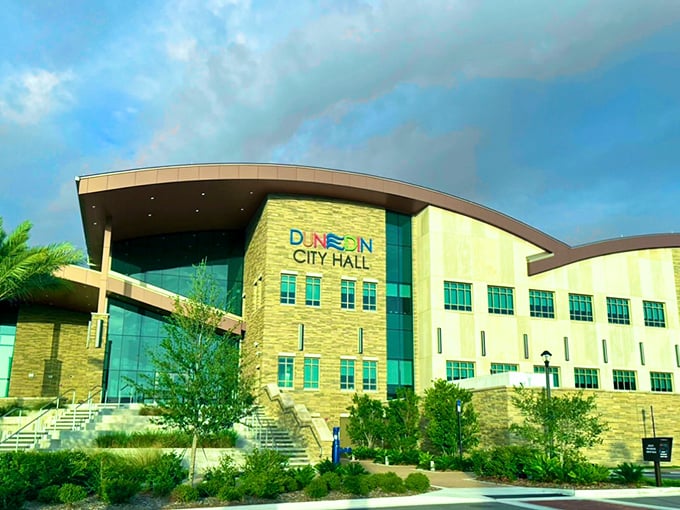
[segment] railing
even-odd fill
[[[39,434],[42,435],[46,430],[44,426],[45,421],[43,418],[54,410],[56,410],[56,414],[58,414],[61,399],[71,392],[72,394],[72,403],[75,403],[76,389],[70,389],[65,391],[40,408],[38,416],[33,419],[2,440],[0,444],[8,444],[13,437],[15,441],[15,450],[18,450],[20,434],[33,424],[33,446],[37,443]]]
[[[253,430],[255,436],[254,438],[260,447],[264,446],[276,449],[276,439],[272,432],[270,427],[263,424],[258,413],[257,407],[253,412],[242,420],[243,425]]]
[[[102,389],[101,385],[96,385],[88,390],[88,396],[87,400],[80,403],[72,410],[73,415],[72,418],[72,430],[76,430],[76,418],[77,412],[83,405],[87,404],[88,408],[88,423],[92,418],[93,414],[93,408],[92,404],[93,398],[97,395],[101,393]],[[55,427],[56,425],[56,419],[55,421]]]

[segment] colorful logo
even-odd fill
[[[290,244],[294,246],[302,245],[307,248],[319,248],[350,252],[364,252],[373,253],[373,239],[367,239],[359,236],[345,235],[339,235],[331,233],[304,232],[298,229],[290,229]]]

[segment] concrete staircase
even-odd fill
[[[291,436],[288,430],[280,426],[277,421],[267,416],[262,407],[257,407],[254,411],[253,415],[247,419],[247,426],[250,430],[252,440],[259,449],[273,449],[289,457],[289,465],[294,466],[302,466],[311,464],[305,448],[298,444]]]

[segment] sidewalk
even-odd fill
[[[484,488],[497,487],[498,485],[491,483],[476,480],[473,475],[458,471],[431,471],[418,469],[413,466],[391,465],[377,464],[369,460],[363,460],[359,461],[369,473],[375,473],[394,472],[404,479],[411,473],[418,472],[425,474],[429,478],[431,486],[442,488]]]

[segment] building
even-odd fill
[[[435,191],[373,176],[297,166],[220,164],[141,169],[79,177],[76,183],[90,267],[66,267],[60,275],[73,283],[70,291],[42,297],[0,314],[0,397],[53,396],[75,388],[78,398],[97,391],[105,401],[138,400],[124,378],[151,371],[146,353],[161,339],[163,316],[171,312],[173,295],[186,293],[194,265],[204,258],[223,286],[230,314],[222,326],[244,334],[244,343],[257,357],[259,383],[272,384],[331,423],[337,423],[355,392],[367,392],[379,398],[393,397],[400,386],[422,392],[437,378],[457,380],[501,372],[544,372],[541,351],[552,352],[552,384],[558,388],[579,388],[632,395],[677,394],[680,359],[680,234],[624,238],[573,247],[496,211]]]

